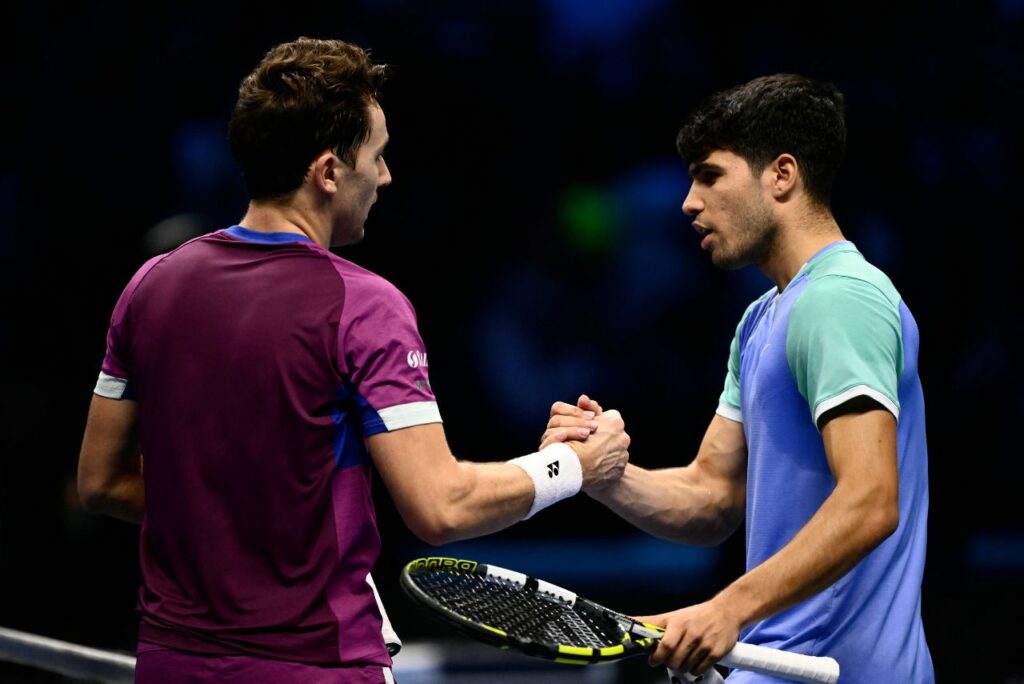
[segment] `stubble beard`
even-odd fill
[[[766,206],[760,203],[751,203],[737,219],[737,231],[732,248],[728,250],[718,249],[712,251],[711,257],[714,264],[722,269],[733,270],[754,264],[762,264],[769,260],[774,250],[779,230],[779,225]]]

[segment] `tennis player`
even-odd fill
[[[301,39],[273,48],[243,81],[229,127],[230,144],[245,178],[252,203],[238,225],[198,238],[147,262],[129,282],[114,310],[80,455],[78,489],[87,508],[141,523],[138,683],[341,684],[390,682],[390,653],[399,646],[369,574],[381,546],[370,493],[371,459],[408,525],[421,539],[436,544],[498,531],[583,488],[606,484],[623,474],[629,439],[617,414],[590,417],[577,430],[590,439],[498,463],[458,463],[449,451],[428,377],[428,359],[410,302],[388,281],[327,251],[361,240],[369,210],[392,177],[383,156],[389,133],[377,96],[386,71],[358,47],[338,41]]]
[[[830,197],[847,141],[842,96],[834,87],[792,74],[760,78],[710,97],[693,112],[678,134],[677,146],[694,180],[682,206],[715,264],[731,270],[755,263],[776,285],[746,308],[732,341],[724,392],[695,459],[689,466],[651,471],[630,464],[620,481],[592,495],[630,522],[654,535],[690,544],[719,544],[746,521],[747,573],[706,603],[644,618],[667,629],[651,663],[702,673],[738,641],[838,659],[844,683],[935,681],[920,614],[928,503],[927,453],[923,396],[918,373],[918,328],[910,311],[887,276],[871,264],[844,237],[830,209]],[[600,407],[584,395],[576,407],[556,403],[543,444],[565,438]],[[729,682],[776,681],[754,673],[735,671]]]

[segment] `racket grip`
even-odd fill
[[[810,656],[738,642],[730,653],[726,654],[719,662],[727,667],[738,668],[758,673],[777,676],[794,681],[812,684],[834,684],[839,680],[840,668],[838,663],[834,658]]]
[[[686,684],[690,683],[709,684],[724,684],[725,681],[719,672],[714,667],[710,667],[703,675],[695,675],[671,669],[667,669],[670,684]]]

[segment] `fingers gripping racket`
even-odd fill
[[[659,627],[642,623],[599,605],[559,586],[510,570],[473,561],[438,557],[415,559],[402,570],[400,583],[410,597],[463,634],[496,646],[515,649],[528,655],[573,664],[610,662],[652,652],[664,631]],[[796,654],[758,646],[740,643],[719,662],[723,665],[808,683],[834,684],[839,679],[839,665],[834,659]],[[693,676],[672,673],[680,681],[712,681]]]

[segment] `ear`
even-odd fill
[[[310,168],[310,180],[316,189],[331,194],[337,192],[342,183],[344,174],[348,168],[344,161],[331,150],[324,150],[313,161]]]
[[[776,158],[765,170],[763,178],[772,197],[778,200],[784,200],[791,196],[799,185],[800,169],[796,159],[792,154],[784,153]]]

